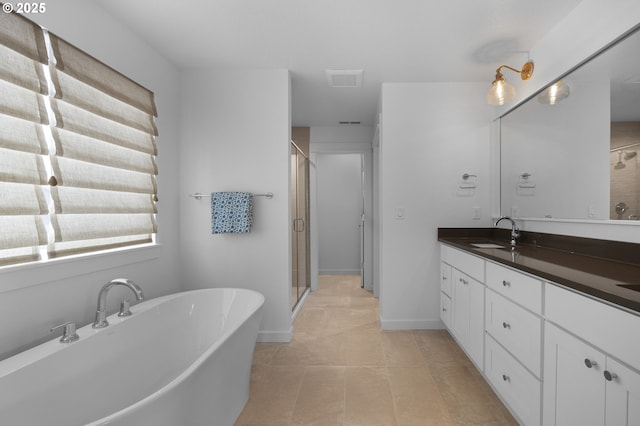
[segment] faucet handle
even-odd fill
[[[63,334],[59,341],[62,343],[70,343],[78,340],[79,336],[76,332],[76,324],[73,322],[68,322],[55,326],[50,329],[50,333],[58,329],[63,329]]]

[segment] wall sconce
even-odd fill
[[[538,97],[538,101],[543,104],[549,105],[553,105],[561,101],[569,96],[570,91],[568,85],[561,80],[560,80],[555,83],[540,93]]]
[[[532,76],[534,68],[533,62],[529,61],[523,65],[522,69],[519,70],[506,65],[499,66],[496,71],[496,76],[491,88],[487,94],[487,102],[491,105],[503,105],[508,102],[512,101],[515,97],[515,88],[505,80],[501,72],[501,68],[506,68],[511,70],[520,74],[522,80],[527,80]]]

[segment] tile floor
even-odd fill
[[[517,423],[452,338],[443,330],[407,331],[380,331],[377,300],[359,286],[359,276],[320,276],[319,290],[310,294],[294,323],[294,338],[290,344],[258,343],[255,350],[252,373],[250,398],[235,426],[299,426],[306,425],[329,426],[383,426],[513,425]]]

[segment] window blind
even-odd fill
[[[156,177],[158,173],[155,119],[157,115],[153,93],[79,49],[17,14],[0,14],[0,192],[2,199],[0,206],[0,264],[15,263],[44,256],[53,257],[141,243],[151,242],[157,230],[156,218],[157,188]]]
[[[42,217],[48,211],[43,189],[48,182],[43,156],[49,154],[42,126],[49,124],[44,97],[49,92],[42,65],[47,62],[46,49],[41,29],[30,21],[18,15],[0,14],[0,201],[0,264],[11,263],[39,259],[38,246],[47,243],[47,234]]]

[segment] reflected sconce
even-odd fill
[[[549,105],[553,105],[561,101],[569,96],[570,92],[569,86],[562,81],[563,80],[558,80],[557,82],[550,86],[538,95],[538,101],[543,104]]]
[[[513,100],[516,95],[514,86],[508,83],[503,76],[501,72],[501,68],[506,68],[515,72],[519,73],[522,80],[527,80],[532,76],[534,68],[533,62],[529,61],[524,64],[520,70],[514,68],[506,65],[499,66],[496,71],[496,76],[490,89],[487,94],[487,102],[491,105],[502,105]]]

